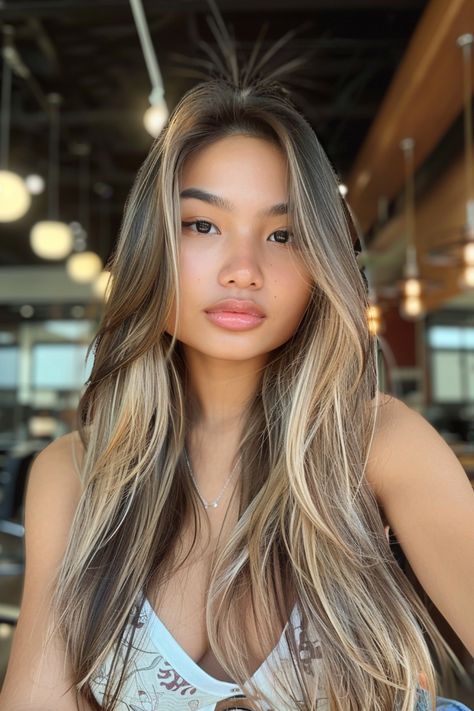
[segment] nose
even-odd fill
[[[222,285],[234,284],[240,288],[246,288],[251,285],[258,289],[262,285],[263,277],[258,255],[256,250],[251,244],[252,239],[236,239],[224,256],[224,262],[220,270],[219,281]]]

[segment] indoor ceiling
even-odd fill
[[[153,141],[141,124],[151,88],[129,0],[0,0],[0,20],[14,28],[14,43],[23,64],[29,69],[29,78],[13,74],[9,166],[24,176],[37,172],[47,178],[49,125],[47,95],[56,91],[62,98],[60,110],[60,218],[66,222],[81,221],[79,174],[81,145],[91,145],[88,246],[107,260],[118,233],[125,202],[136,173]],[[267,24],[263,49],[270,47],[291,28],[297,29],[296,37],[277,54],[276,66],[302,53],[311,57],[287,82],[295,102],[313,126],[334,167],[343,182],[354,161],[425,7],[427,0],[294,0],[290,3],[277,0],[217,0],[225,22],[235,36],[239,53],[249,53],[263,25]],[[142,0],[164,82],[165,96],[171,112],[185,91],[201,79],[193,75],[192,58],[209,59],[199,42],[217,46],[207,20],[211,12],[207,0]],[[48,191],[34,197],[28,214],[17,222],[0,224],[0,266],[26,266],[46,263],[34,255],[29,244],[29,233],[34,223],[47,217]]]

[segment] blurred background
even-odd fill
[[[168,115],[188,88],[200,81],[210,65],[209,48],[218,52],[208,1],[195,0],[0,0],[2,55],[0,189],[0,685],[4,674],[21,599],[24,564],[23,502],[29,468],[36,454],[51,440],[75,428],[76,407],[92,363],[85,353],[97,328],[110,283],[107,268],[119,231],[125,202],[136,173]],[[381,388],[421,412],[450,444],[474,487],[474,193],[472,96],[474,91],[474,3],[470,0],[242,0],[219,0],[218,5],[227,27],[235,36],[236,48],[248,56],[260,35],[263,51],[271,50],[288,29],[296,28],[295,36],[276,53],[277,66],[302,54],[311,57],[287,79],[294,101],[314,128],[340,179],[340,190],[352,218],[358,262],[369,287],[369,327],[378,335]],[[446,639],[474,679],[474,660],[423,591],[393,535],[390,542],[399,563],[416,588]],[[473,696],[460,687],[457,699],[474,705]]]

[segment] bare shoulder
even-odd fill
[[[403,451],[410,451],[411,446],[420,445],[420,438],[426,441],[426,437],[433,442],[442,442],[446,444],[441,436],[433,426],[422,414],[394,396],[379,392],[379,402],[376,414],[376,422],[371,457],[374,462],[376,457],[383,458],[393,455],[397,448],[403,444]]]
[[[58,525],[66,538],[69,528],[83,490],[80,472],[83,456],[82,444],[78,432],[74,431],[56,438],[37,454],[30,469],[25,498],[25,525],[33,520],[33,527],[37,525],[44,531],[51,525]],[[48,546],[52,546],[54,540],[58,546],[58,557],[63,537],[56,536],[49,542],[45,542]],[[45,511],[49,512],[48,517],[44,516]],[[50,497],[54,496],[54,506]]]
[[[72,493],[79,497],[82,489],[80,470],[83,461],[84,451],[79,431],[75,430],[58,437],[45,446],[35,457],[29,476],[49,483],[53,486],[60,486],[63,482],[73,489]]]
[[[372,404],[376,409],[375,430],[368,457],[366,475],[379,503],[382,503],[385,491],[387,464],[399,443],[400,434],[403,428],[405,437],[406,431],[406,423],[411,422],[412,412],[415,417],[422,417],[410,408],[401,400],[392,395],[378,391],[377,397],[372,400]]]
[[[461,470],[457,459],[449,446],[431,423],[420,413],[393,396],[379,393],[380,405],[377,410],[375,431],[367,465],[367,477],[373,485],[380,502],[386,510],[390,498],[402,486],[406,488],[407,478],[421,480],[424,472],[437,470],[442,461]]]
[[[379,503],[416,577],[434,604],[451,626],[470,653],[474,655],[474,619],[472,615],[472,602],[474,595],[474,493],[467,474],[453,450],[431,423],[420,413],[394,397],[390,402],[381,407],[370,457],[370,476],[378,489]]]
[[[25,501],[25,513],[32,508],[39,511],[47,510],[52,505],[48,502],[48,498],[54,491],[58,507],[58,516],[62,518],[62,523],[65,527],[70,525],[70,519],[76,509],[83,490],[83,486],[80,471],[84,454],[78,431],[72,431],[53,440],[36,455],[29,472]]]
[[[51,615],[50,603],[53,583],[63,560],[82,489],[81,482],[75,468],[73,452],[76,448],[77,462],[81,461],[80,439],[77,432],[72,432],[55,439],[37,454],[30,468],[25,497],[25,570],[20,611],[12,642],[8,665],[0,695],[0,711],[8,711],[18,708],[48,708],[57,711],[72,711],[77,708],[72,670],[63,641],[58,632],[46,645],[49,619]],[[82,708],[90,710],[86,703]]]
[[[75,449],[79,452],[82,448],[82,442],[78,430],[74,430],[58,437],[47,445],[45,449],[58,451],[58,452],[62,450],[66,451],[70,451],[71,449]]]
[[[402,411],[410,409],[404,402],[393,395],[378,391],[377,393],[377,397],[372,400],[372,405],[377,408],[377,432],[382,428],[387,427],[394,416],[399,416]]]

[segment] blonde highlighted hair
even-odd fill
[[[226,135],[244,134],[275,142],[287,157],[289,219],[297,248],[313,278],[310,302],[294,335],[271,354],[253,398],[248,402],[243,433],[237,449],[242,459],[242,492],[237,523],[213,559],[209,578],[206,620],[210,644],[223,669],[257,702],[266,696],[252,683],[242,618],[251,618],[264,645],[271,648],[275,627],[284,628],[296,600],[303,619],[316,626],[322,659],[301,659],[291,633],[288,637],[297,689],[276,672],[275,686],[300,709],[316,709],[316,675],[321,675],[330,711],[414,711],[420,670],[424,672],[434,709],[436,693],[450,693],[453,671],[464,671],[390,551],[377,501],[365,475],[378,404],[377,340],[367,328],[367,289],[355,258],[354,245],[334,171],[314,132],[281,85],[272,80],[235,81],[217,77],[198,84],[183,96],[140,168],[126,204],[118,243],[110,265],[114,281],[94,343],[94,365],[78,409],[78,427],[85,452],[80,472],[83,488],[65,556],[54,585],[52,607],[72,665],[76,690],[91,700],[89,683],[110,653],[115,655],[114,673],[110,674],[102,709],[114,711],[133,651],[120,667],[116,652],[137,599],[153,580],[162,583],[178,569],[172,555],[188,506],[199,534],[198,501],[186,471],[182,448],[199,408],[189,387],[182,344],[164,330],[174,299],[179,309],[180,172],[188,155]]]

